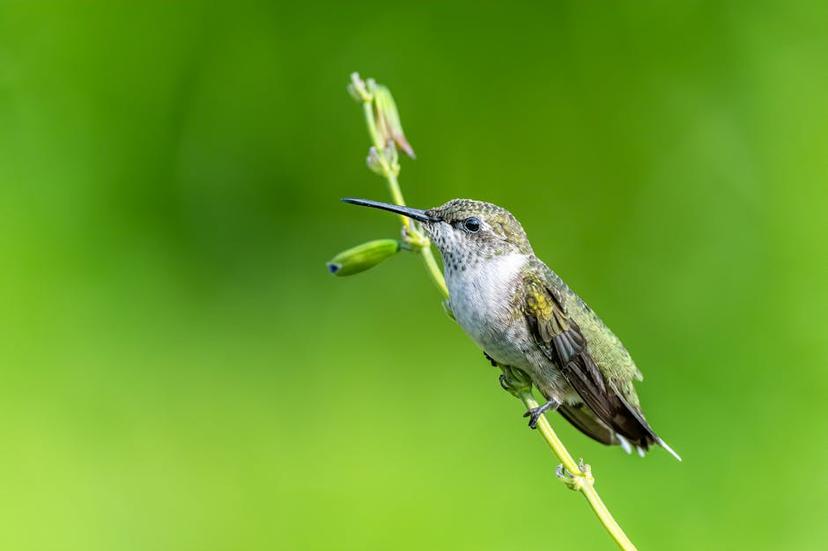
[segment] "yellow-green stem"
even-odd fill
[[[441,292],[444,298],[448,298],[449,294],[447,286],[430,246],[428,246],[421,249],[421,253],[427,269],[428,269],[433,281]]]
[[[543,436],[552,450],[559,459],[566,470],[575,475],[581,472],[579,467],[555,432],[544,415],[538,419],[537,429]],[[519,396],[528,410],[538,407],[538,403],[530,392],[526,392]]]
[[[570,454],[544,415],[538,419],[537,429],[557,457],[568,474],[572,477],[571,488],[583,494],[604,527],[620,548],[626,551],[633,551],[637,549],[614,518],[594,488],[594,479],[589,469],[583,470]],[[426,262],[430,274],[435,283],[442,292],[444,299],[449,297],[444,277],[440,271],[432,254],[429,254]],[[538,407],[538,403],[530,392],[524,392],[520,397],[527,409],[532,409]]]
[[[537,425],[537,429],[559,460],[565,470],[564,476],[569,487],[583,494],[600,521],[620,548],[626,551],[635,551],[636,548],[623,531],[601,499],[594,487],[594,479],[588,465],[582,466],[575,461],[555,432],[545,416],[540,416]],[[367,98],[362,101],[367,126],[374,147],[378,152],[383,173],[393,202],[398,205],[406,205],[395,172],[383,152],[386,146],[377,128],[372,98]],[[434,256],[430,242],[407,217],[400,217],[408,239],[418,247],[428,272],[444,298],[448,298],[449,294],[445,279]],[[524,392],[520,397],[527,409],[539,407],[531,392]]]
[[[594,488],[594,479],[589,471],[583,472],[580,467],[574,460],[545,417],[541,416],[538,420],[537,428],[569,474],[573,476],[573,483],[571,487],[581,492],[587,500],[603,525],[620,548],[626,551],[635,551],[636,547],[626,535],[612,515]],[[521,395],[521,399],[528,410],[534,408],[539,405],[529,391]]]
[[[363,101],[363,109],[366,122],[373,146],[380,155],[382,170],[388,184],[388,189],[394,203],[398,205],[406,205],[396,177],[389,166],[388,162],[382,154],[386,145],[380,135],[376,125],[373,104],[372,100]],[[415,232],[414,226],[407,217],[400,215],[399,217],[404,227],[407,232]]]
[[[445,297],[448,297],[448,289],[432,250],[429,242],[406,216],[399,216],[406,231],[420,243],[420,254],[437,287]],[[398,205],[405,206],[405,201],[396,176],[392,170],[384,156],[382,158],[383,174],[387,182],[387,186],[393,202]],[[373,145],[379,153],[387,144],[383,144],[376,125],[372,101],[363,101],[363,109],[367,126]]]

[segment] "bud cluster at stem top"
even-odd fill
[[[410,158],[415,158],[414,150],[406,138],[401,123],[397,107],[391,92],[386,86],[378,84],[372,79],[362,80],[357,72],[351,74],[351,82],[348,86],[348,90],[352,97],[366,105],[370,109],[371,119],[369,123],[375,148],[384,150],[389,148],[400,147]]]

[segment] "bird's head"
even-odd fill
[[[446,270],[451,271],[488,259],[510,253],[523,254],[532,254],[531,246],[522,227],[515,217],[507,210],[494,204],[468,199],[454,199],[438,207],[424,210],[367,200],[346,198],[342,200],[348,203],[390,211],[413,219],[421,223],[424,230],[439,250],[443,258]]]

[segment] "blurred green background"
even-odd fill
[[[553,417],[571,451],[592,463],[604,499],[640,549],[824,549],[828,543],[828,432],[824,407],[828,393],[828,211],[828,6],[823,2],[547,3],[260,3],[3,1],[0,6],[0,548],[12,550],[463,549],[612,549],[584,501],[554,479],[555,461],[541,439],[525,427],[521,405],[497,386],[497,372],[445,314],[417,258],[404,254],[361,276],[336,280],[323,265],[337,251],[368,239],[398,235],[394,217],[341,205],[342,195],[385,199],[383,182],[363,166],[368,143],[359,108],[344,91],[354,69],[390,85],[419,160],[403,162],[401,183],[411,205],[429,207],[460,196],[506,205],[521,219],[539,253],[594,307],[625,341],[647,378],[638,386],[648,418],[685,459],[680,465],[659,449],[643,460],[594,443]]]

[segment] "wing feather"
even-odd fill
[[[660,441],[646,422],[640,412],[628,402],[596,364],[589,350],[587,340],[576,322],[567,314],[565,302],[559,289],[539,277],[530,275],[525,282],[525,312],[527,324],[536,344],[546,357],[555,363],[567,380],[599,421],[635,444],[645,449],[652,443]],[[596,433],[594,422],[586,432],[583,419],[564,414],[576,427],[600,441],[606,442],[609,438],[600,432]]]

